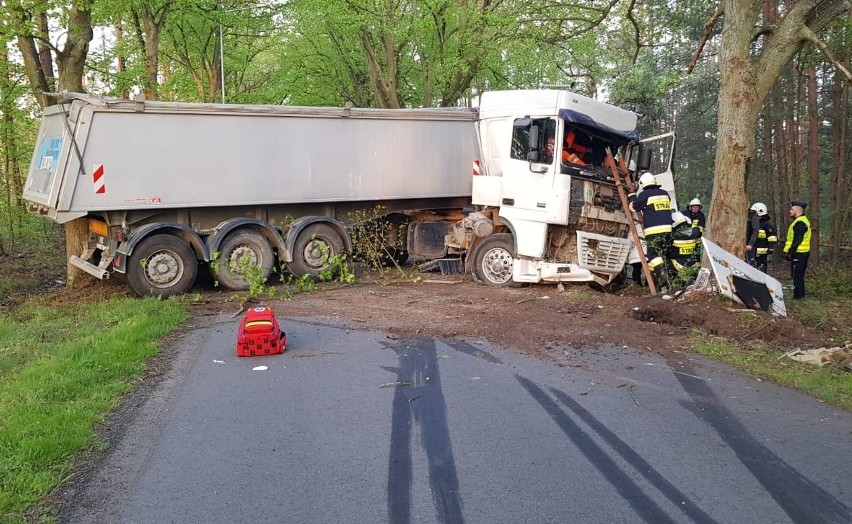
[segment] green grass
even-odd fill
[[[145,368],[146,360],[158,353],[157,341],[172,330],[188,316],[181,302],[170,300],[120,298],[96,304],[66,305],[55,309],[29,303],[16,310],[14,316],[0,316],[0,522],[26,522],[26,510],[66,478],[74,456],[81,450],[101,446],[93,430],[94,423],[104,420],[122,394],[128,392]]]
[[[852,411],[852,382],[848,373],[835,367],[819,367],[782,357],[783,353],[767,347],[745,348],[731,341],[706,336],[704,333],[696,331],[693,342],[695,349],[700,353],[711,358],[731,365],[754,376],[771,381],[777,384],[793,388],[836,406]]]

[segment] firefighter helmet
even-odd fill
[[[685,215],[679,211],[672,211],[672,217],[673,227],[676,227],[684,223],[688,223],[689,222]]]
[[[692,207],[690,206],[696,205],[701,207],[702,205],[701,201],[696,197],[689,202],[689,206]]]
[[[653,174],[649,172],[644,172],[639,179],[639,186],[643,189],[649,186],[655,186],[659,185],[656,178]]]
[[[767,214],[768,212],[766,205],[762,203],[758,202],[754,204],[753,204],[750,209],[755,212],[758,216],[763,216]]]

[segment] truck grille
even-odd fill
[[[580,267],[594,271],[609,274],[616,274],[622,270],[626,262],[630,246],[630,240],[577,231],[577,237]]]

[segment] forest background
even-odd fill
[[[816,233],[813,263],[848,263],[852,241],[852,177],[846,172],[850,161],[849,59],[852,42],[849,1],[829,0],[681,0],[600,0],[577,2],[524,0],[292,0],[280,2],[177,0],[71,0],[0,1],[0,115],[0,255],[26,251],[36,244],[56,247],[61,228],[28,215],[21,196],[42,108],[55,102],[46,94],[64,89],[115,97],[217,103],[315,105],[398,108],[475,105],[479,92],[498,89],[565,88],[638,112],[643,137],[673,130],[678,134],[675,181],[680,203],[699,197],[710,212],[710,236],[735,253],[743,249],[746,211],[751,202],[764,201],[784,236],[789,200],[805,200]]]

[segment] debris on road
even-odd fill
[[[852,341],[848,341],[842,346],[838,346],[830,348],[823,347],[807,350],[795,349],[782,355],[782,357],[787,357],[794,360],[811,364],[821,367],[832,364],[838,364],[840,368],[850,369],[850,364],[852,364]]]
[[[397,387],[401,387],[410,386],[411,384],[412,383],[401,381],[395,381],[397,382],[393,382],[382,384],[378,387],[382,388]]]

